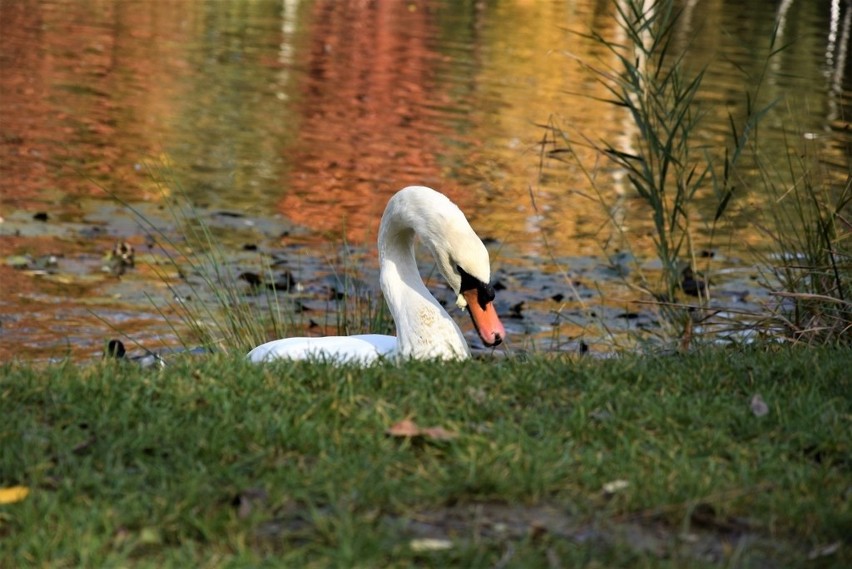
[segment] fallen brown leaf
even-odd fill
[[[249,488],[242,491],[235,496],[231,503],[237,510],[237,515],[239,519],[246,519],[252,514],[256,506],[260,506],[265,505],[268,501],[268,495],[265,490],[258,488]]]
[[[413,420],[405,419],[393,425],[385,431],[388,436],[404,438],[421,438],[429,440],[444,441],[456,438],[459,434],[447,430],[442,427],[436,427],[420,428]]]
[[[385,431],[388,436],[399,437],[412,437],[420,435],[420,428],[411,419],[405,419],[393,425]]]
[[[448,550],[453,547],[453,542],[447,539],[427,538],[417,538],[411,540],[409,545],[412,551],[419,552],[439,551]]]
[[[625,480],[619,479],[604,484],[602,488],[605,495],[611,496],[629,487],[629,482]]]
[[[459,435],[457,433],[447,430],[441,427],[430,427],[421,429],[421,435],[427,438],[435,440],[450,440],[455,438]]]
[[[816,559],[820,557],[824,557],[833,555],[839,550],[842,544],[839,540],[830,544],[817,547],[811,551],[808,555],[808,559],[812,560]]]

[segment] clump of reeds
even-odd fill
[[[774,251],[764,259],[770,277],[764,283],[778,300],[766,322],[777,331],[793,340],[808,343],[833,343],[852,344],[852,174],[842,181],[830,173],[803,136],[803,148],[787,151],[787,170],[774,171],[761,162],[761,178],[770,198],[766,211],[767,220],[762,226],[774,244]],[[848,169],[852,173],[852,161]]]
[[[241,276],[228,261],[226,252],[198,211],[181,189],[180,184],[166,172],[148,168],[152,182],[158,186],[166,200],[166,206],[178,229],[178,237],[174,237],[148,219],[129,204],[123,203],[141,222],[150,240],[158,245],[166,259],[165,270],[154,267],[170,295],[166,301],[167,311],[159,308],[160,313],[185,348],[203,347],[210,350],[245,351],[268,340],[273,335],[284,336],[294,327],[295,319],[291,304],[282,300],[279,294],[290,291],[277,289],[275,284],[265,287],[256,287]],[[275,283],[270,266],[265,265],[263,279]],[[151,303],[158,308],[163,303],[150,296]]]
[[[351,258],[349,247],[344,241],[342,258],[334,265],[340,269],[334,269],[333,274],[338,285],[339,290],[333,292],[334,308],[334,329],[337,335],[347,335],[368,333],[389,334],[395,333],[393,320],[381,294],[377,295],[374,288],[366,285],[361,279],[357,278],[356,273],[357,260]]]
[[[185,349],[203,347],[209,349],[244,352],[271,339],[308,334],[307,328],[315,328],[320,333],[354,334],[368,332],[391,333],[393,324],[383,301],[357,278],[355,265],[351,260],[345,242],[343,258],[329,264],[337,284],[320,292],[315,300],[327,302],[326,317],[317,323],[305,317],[303,303],[307,295],[297,292],[292,279],[277,280],[267,258],[260,254],[258,260],[261,269],[256,273],[240,272],[228,258],[228,253],[173,177],[168,176],[168,171],[149,170],[152,181],[160,187],[167,201],[167,207],[178,229],[178,237],[174,238],[127,203],[122,202],[141,222],[152,241],[158,243],[166,258],[165,269],[157,271],[171,296],[167,301],[168,311],[157,308]],[[151,296],[154,307],[163,304]]]
[[[640,270],[635,271],[639,281],[632,283],[658,303],[664,336],[677,338],[681,347],[687,347],[694,337],[694,323],[706,317],[694,304],[677,302],[678,293],[698,296],[699,307],[706,304],[709,288],[699,284],[692,293],[684,282],[706,283],[709,259],[703,268],[705,276],[689,280],[697,271],[695,223],[703,224],[710,241],[702,244],[702,249],[711,249],[716,230],[737,195],[734,184],[735,173],[754,128],[771,106],[754,107],[765,74],[760,75],[746,94],[746,111],[739,117],[729,116],[731,138],[727,146],[714,153],[698,135],[703,116],[699,100],[706,67],[691,72],[685,63],[686,51],[675,52],[673,41],[677,15],[672,0],[612,2],[617,13],[619,32],[627,41],[620,43],[595,32],[583,35],[603,48],[616,64],[579,62],[608,93],[605,102],[619,107],[628,117],[632,136],[626,144],[594,140],[585,135],[573,136],[568,129],[551,123],[548,127],[553,133],[551,157],[576,159],[575,152],[565,152],[575,145],[590,146],[612,163],[646,205],[653,221],[653,240],[661,268],[659,281],[654,281]],[[611,213],[616,210],[593,173],[580,164],[619,238],[619,244],[629,249],[630,241],[623,224]],[[703,203],[716,203],[711,209],[699,205],[699,197]],[[774,36],[770,46],[770,54],[776,53]]]

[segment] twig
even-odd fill
[[[850,306],[852,306],[852,302],[843,299],[811,293],[806,293],[790,292],[778,291],[776,292],[770,292],[771,295],[776,296],[809,300],[814,300],[826,302],[830,302]]]

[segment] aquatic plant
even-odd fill
[[[614,3],[622,43],[595,32],[580,34],[600,46],[616,64],[596,63],[578,59],[578,63],[603,87],[608,96],[604,101],[617,107],[627,115],[632,134],[626,142],[596,140],[551,121],[546,127],[551,147],[546,156],[579,162],[574,146],[579,145],[591,147],[613,164],[648,208],[653,221],[653,240],[661,268],[659,281],[654,281],[636,265],[637,281],[630,283],[652,298],[660,311],[664,339],[676,338],[683,349],[693,341],[695,324],[708,317],[700,308],[709,298],[708,275],[698,276],[694,224],[699,221],[706,225],[709,241],[702,246],[710,250],[719,225],[739,192],[735,190],[736,171],[755,127],[773,105],[755,106],[767,67],[753,81],[745,93],[746,109],[740,117],[729,114],[730,143],[716,154],[699,138],[699,128],[704,117],[699,100],[706,67],[692,73],[685,64],[686,50],[676,54],[673,47],[674,30],[678,15],[671,0],[649,2],[630,0]],[[618,238],[618,246],[629,251],[631,241],[622,219],[617,218],[609,193],[602,189],[594,170],[579,164]],[[700,304],[676,302],[679,291],[698,298]],[[699,203],[699,198],[716,204],[709,211]],[[777,52],[774,35],[770,40],[770,58]],[[706,273],[710,268],[708,259],[702,268]],[[713,200],[702,199],[712,194]]]
[[[852,158],[847,163],[848,174],[844,182],[839,180],[820,159],[819,151],[807,137],[801,136],[799,147],[787,152],[786,170],[774,169],[770,160],[758,160],[761,182],[771,198],[765,209],[761,228],[772,240],[775,250],[764,256],[764,285],[779,299],[762,325],[793,340],[808,343],[835,343],[852,344],[852,206]]]
[[[149,164],[147,168],[151,184],[157,188],[176,227],[176,232],[159,226],[138,209],[103,186],[98,186],[129,211],[139,222],[149,241],[159,252],[163,260],[151,267],[169,293],[166,299],[147,293],[148,299],[185,349],[204,348],[208,350],[244,351],[268,338],[268,333],[284,334],[295,328],[297,316],[291,302],[282,302],[279,292],[284,292],[276,282],[268,264],[263,266],[264,279],[270,286],[257,286],[253,279],[235,270],[222,244],[215,236],[199,211],[195,208],[167,165],[157,167]]]
[[[248,272],[237,269],[221,241],[215,235],[199,210],[194,207],[178,181],[167,169],[150,169],[151,180],[160,187],[179,232],[179,243],[127,205],[144,223],[151,237],[160,242],[172,273],[160,272],[160,278],[170,292],[169,312],[178,316],[177,322],[163,311],[159,312],[171,326],[185,348],[202,347],[245,353],[253,347],[275,338],[304,334],[309,327],[318,327],[325,333],[344,335],[372,332],[392,332],[393,323],[383,301],[359,277],[359,266],[345,240],[339,257],[325,259],[335,284],[324,291],[324,298],[312,298],[326,301],[325,319],[319,323],[306,318],[303,303],[310,295],[299,292],[290,274],[282,280],[274,274],[270,254],[259,252],[256,261],[259,270]],[[157,305],[157,299],[151,298],[152,304]]]

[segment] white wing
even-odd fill
[[[434,255],[441,273],[463,303],[461,267],[485,287],[490,279],[490,262],[487,249],[470,226],[461,210],[445,196],[427,187],[411,186],[401,190],[390,199],[381,220],[378,239],[378,247],[381,266],[380,280],[385,299],[395,322],[398,338],[371,334],[345,337],[301,338],[281,339],[261,345],[250,352],[247,357],[254,363],[277,359],[329,361],[327,362],[368,364],[386,356],[419,359],[463,359],[470,356],[468,344],[458,326],[422,282],[413,252],[415,234]],[[505,331],[490,301],[480,309],[467,302],[481,339],[489,345],[489,337],[496,345],[505,335]],[[480,303],[479,289],[468,288],[466,292],[474,294]]]
[[[367,335],[319,337],[296,337],[272,341],[254,348],[248,355],[249,360],[255,363],[265,362],[277,359],[325,361],[336,363],[370,363],[395,351],[397,344],[396,337],[389,336],[369,334]]]

